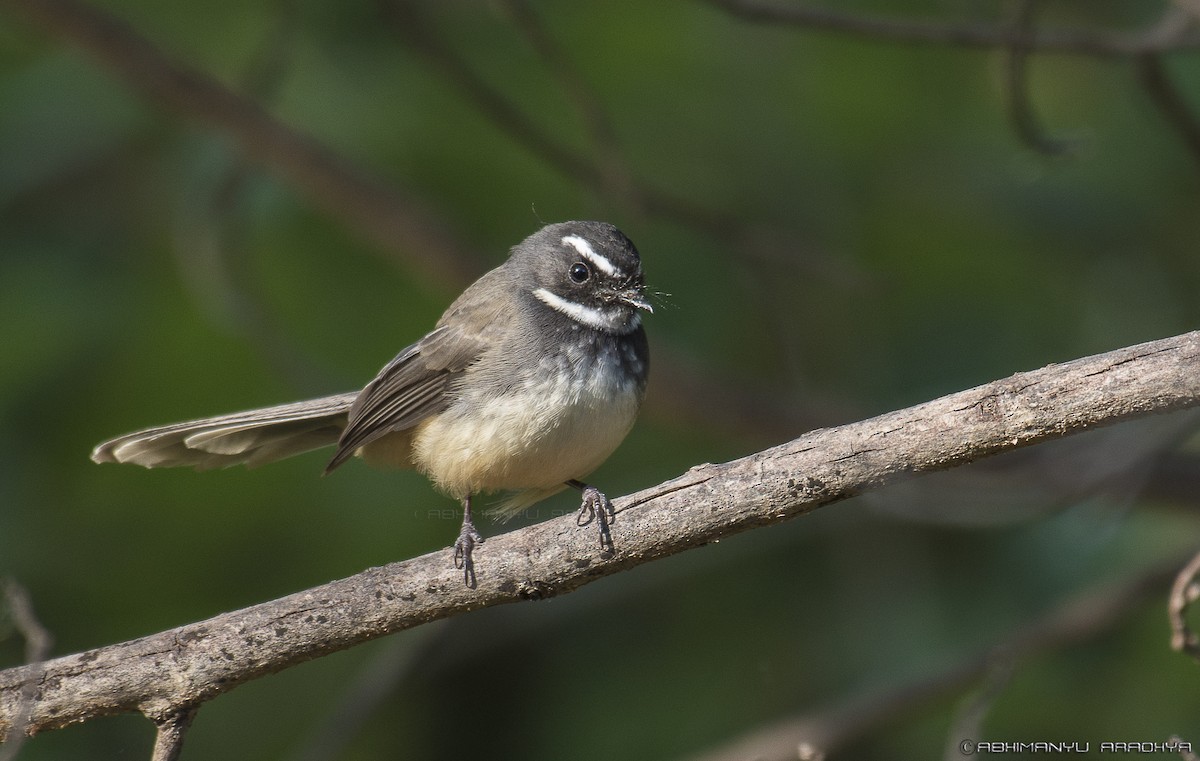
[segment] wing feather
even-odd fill
[[[364,446],[387,434],[411,428],[427,418],[444,410],[450,404],[453,384],[506,330],[514,318],[513,310],[504,308],[509,300],[495,297],[494,288],[508,288],[503,266],[486,274],[464,292],[447,310],[433,331],[397,355],[361,392],[350,409],[348,423],[339,440],[337,450],[325,469],[327,473],[340,465]]]

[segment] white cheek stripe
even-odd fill
[[[569,235],[562,238],[562,243],[572,246],[580,255],[594,264],[600,271],[609,276],[623,277],[623,273],[607,258],[595,251],[587,240],[579,236]]]
[[[620,314],[615,314],[567,300],[543,288],[539,288],[533,291],[533,295],[552,308],[587,326],[608,332],[624,334],[635,330],[640,324],[640,315],[635,313],[632,319],[623,319]]]

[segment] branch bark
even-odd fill
[[[616,501],[618,519],[612,531],[616,552],[599,553],[591,530],[579,530],[572,515],[490,538],[477,554],[477,589],[464,587],[445,550],[377,568],[306,591],[140,639],[0,672],[0,733],[6,733],[21,713],[25,685],[37,685],[26,727],[32,732],[56,728],[98,716],[137,710],[160,724],[244,682],[367,640],[479,608],[567,593],[597,579],[755,527],[782,522],[847,497],[922,473],[954,467],[988,455],[1131,418],[1200,405],[1200,331],[1023,373],[861,422],[813,431],[785,444],[723,464],[702,464],[671,480]]]
[[[177,761],[181,753],[184,739],[195,715],[196,707],[189,707],[160,721],[158,727],[155,744],[152,752],[151,761]]]

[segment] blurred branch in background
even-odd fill
[[[1166,740],[1168,745],[1181,747],[1178,754],[1181,761],[1200,761],[1200,756],[1193,750],[1188,750],[1181,745],[1188,741],[1178,735],[1173,735]]]
[[[1123,426],[1102,429],[1030,449],[1011,451],[978,463],[890,489],[885,498],[880,494],[865,495],[865,501],[879,511],[908,520],[945,525],[1001,526],[1064,509],[1097,496],[1119,510],[1132,509],[1140,499],[1175,505],[1191,511],[1200,506],[1200,459],[1182,450],[1199,429],[1200,418],[1195,411],[1143,420]]]
[[[448,287],[459,287],[480,273],[482,258],[439,222],[434,213],[405,191],[390,188],[323,144],[275,119],[255,101],[233,92],[201,72],[173,60],[120,19],[75,0],[0,0],[0,7],[11,7],[57,36],[75,44],[97,57],[115,74],[145,96],[234,139],[249,160],[277,174],[315,204],[389,251],[394,261],[408,263]],[[608,171],[557,143],[478,77],[431,32],[407,0],[386,0],[393,25],[414,47],[446,69],[452,79],[502,130],[550,163],[588,185],[603,190]],[[743,415],[738,426],[760,426],[761,430],[780,431],[782,424],[802,423],[784,431],[789,436],[813,423],[825,424],[850,418],[795,400],[777,404],[779,396],[747,379],[708,382],[712,374],[671,367],[668,361],[656,360],[656,375],[688,380],[673,386],[674,411],[711,425],[710,412],[716,408]],[[796,239],[753,229],[734,229],[734,219],[643,188],[636,193],[647,201],[647,212],[677,217],[703,229],[731,236],[731,245],[753,260],[785,261],[844,279],[848,270],[796,245]],[[206,232],[193,241],[196,257],[220,269],[226,243],[214,219],[208,222]],[[221,272],[213,271],[219,298],[233,299],[227,308],[253,311],[255,306],[220,283]],[[218,216],[229,213],[221,207],[236,190],[240,177],[234,171],[227,185],[213,198]],[[278,72],[264,71],[246,84],[256,88],[255,79],[268,84]],[[256,326],[268,332],[255,339],[258,345],[275,336],[260,323]],[[295,365],[291,353],[283,364]],[[266,69],[275,64],[267,57]],[[752,400],[771,400],[765,405]]]
[[[705,0],[730,14],[757,23],[790,25],[815,31],[844,33],[873,40],[912,44],[942,45],[990,49],[1012,49],[1016,47],[1032,52],[1070,54],[1102,58],[1119,58],[1177,51],[1190,51],[1200,48],[1200,31],[1190,26],[1191,18],[1187,10],[1175,5],[1168,5],[1157,22],[1139,31],[1074,28],[1047,28],[1035,29],[988,22],[924,20],[879,16],[816,7],[800,3],[784,3],[778,0]]]
[[[285,761],[325,761],[338,758],[371,716],[380,711],[428,656],[433,644],[444,632],[444,622],[436,622],[421,629],[422,637],[416,640],[396,639],[390,641],[364,664],[352,681],[336,699],[326,716],[293,742],[293,750]]]
[[[0,732],[7,734],[17,726],[30,684],[38,687],[26,731],[58,728],[98,716],[138,710],[161,727],[177,727],[199,705],[247,681],[371,639],[480,608],[568,593],[598,579],[750,529],[782,522],[843,499],[921,474],[958,466],[989,455],[1111,423],[1200,404],[1200,331],[1024,373],[855,424],[812,432],[788,443],[722,465],[699,465],[677,478],[615,501],[619,517],[611,531],[617,552],[598,552],[591,531],[580,531],[574,516],[563,516],[489,539],[477,565],[478,588],[465,587],[443,550],[389,565],[276,600],[122,644],[0,672]]]
[[[1166,4],[1158,20],[1141,31],[1039,28],[1033,21],[1038,0],[1019,0],[1012,23],[948,22],[873,16],[807,6],[757,0],[707,0],[730,14],[754,23],[790,25],[817,31],[846,33],[881,41],[1007,50],[1006,87],[1010,115],[1018,137],[1027,147],[1050,156],[1060,156],[1070,152],[1073,142],[1048,137],[1037,122],[1028,94],[1027,63],[1032,53],[1070,54],[1095,57],[1130,59],[1137,70],[1143,87],[1193,155],[1200,161],[1200,123],[1167,74],[1160,58],[1166,53],[1195,51],[1200,45],[1200,15],[1195,0],[1183,0]]]
[[[491,87],[468,66],[453,50],[443,43],[422,12],[422,4],[404,0],[383,0],[382,11],[391,28],[408,46],[438,67],[457,88],[464,92],[472,105],[487,115],[497,127],[515,141],[559,171],[587,186],[603,188],[603,172],[590,158],[569,148],[545,132],[502,95]]]
[[[559,4],[530,0],[415,6],[426,33],[410,45],[376,3],[316,4],[274,0],[209,8],[93,0],[124,34],[68,33],[70,20],[38,21],[30,6],[70,15],[86,5],[0,0],[0,250],[0,322],[13,328],[0,369],[0,560],[31,587],[62,655],[130,639],[431,550],[447,537],[423,483],[363,472],[348,480],[305,481],[303,461],[260,472],[126,474],[87,468],[81,453],[92,435],[128,419],[260,392],[262,358],[299,385],[319,384],[304,347],[330,347],[345,360],[418,312],[481,271],[537,201],[560,213],[626,216],[659,285],[678,294],[654,320],[654,377],[641,426],[602,475],[619,491],[794,438],[803,430],[854,420],[1059,359],[1194,329],[1200,321],[1196,172],[1174,133],[1196,144],[1196,36],[1197,0],[1160,22],[1165,3],[954,2],[912,7],[777,0],[779,8],[831,7],[834,17],[875,13],[995,25],[991,42],[906,44],[885,35],[743,21],[711,4]],[[544,606],[503,606],[262,679],[205,709],[182,757],[327,752],[376,757],[458,755],[503,758],[688,757],[802,709],[833,716],[841,698],[875,684],[886,694],[968,657],[1101,579],[1118,581],[1198,543],[1196,414],[1185,412],[1107,428],[880,489],[832,511],[657,564]],[[1024,662],[984,720],[991,735],[1164,736],[1194,723],[1188,709],[1195,665],[1166,648],[1162,615],[1142,608],[1117,637]],[[737,522],[734,479],[681,489],[664,511],[645,504],[621,513],[616,557],[580,545],[557,566],[502,566],[524,534],[486,544],[483,570],[531,595],[553,593],[561,564],[588,578],[674,535],[692,503]],[[348,168],[351,206],[365,176],[390,195],[388,173],[438,216],[399,209],[444,232],[463,259],[435,284],[427,274],[446,262],[415,235],[372,250],[397,276],[343,245],[347,234],[378,240],[361,222],[311,198],[340,188]],[[32,760],[149,754],[149,724],[133,716],[46,734],[21,748]],[[208,114],[213,88],[263,121],[290,121],[327,161],[289,170],[287,151],[239,149],[245,118]],[[880,758],[928,758],[942,750],[952,698],[865,739]],[[196,685],[206,669],[175,670],[208,641],[161,638],[157,671]],[[176,753],[189,707],[149,700],[139,706],[159,722],[161,754]],[[1015,140],[1019,111],[1036,143],[1087,134],[1086,150],[1049,162]],[[847,445],[833,475],[883,457],[883,431]],[[316,600],[278,627],[301,639],[309,616],[364,620]],[[790,484],[764,455],[748,480],[773,496]],[[402,647],[433,629],[437,640],[407,672]],[[554,547],[577,538],[566,525],[534,536]],[[393,225],[391,199],[372,199],[379,226]],[[468,228],[494,237],[483,254],[462,240]],[[98,57],[167,66],[152,75]],[[198,320],[185,288],[224,331]],[[797,489],[821,470],[795,464]],[[5,665],[25,660],[10,635]],[[1176,619],[1195,632],[1195,603]],[[476,710],[462,733],[463,693]],[[1109,694],[1072,692],[1085,679]],[[573,699],[512,701],[513,694]],[[978,414],[1010,415],[986,401]]]
[[[14,710],[9,720],[15,730],[0,749],[0,761],[11,761],[15,759],[27,735],[26,731],[33,709],[42,673],[41,664],[49,655],[53,642],[53,636],[41,623],[37,617],[27,590],[13,578],[0,581],[3,588],[3,607],[0,611],[0,622],[7,618],[13,631],[23,639],[25,660],[31,670],[32,679],[22,687],[13,706]]]
[[[582,119],[593,144],[595,156],[575,150],[542,128],[536,121],[526,116],[507,96],[486,82],[441,36],[425,16],[430,5],[413,0],[382,0],[383,12],[394,30],[408,45],[438,67],[455,88],[498,129],[560,173],[586,187],[613,207],[627,210],[639,217],[651,216],[668,220],[724,241],[731,257],[752,260],[765,258],[819,277],[844,280],[861,276],[852,264],[832,259],[811,246],[797,246],[797,235],[770,235],[747,226],[741,219],[725,210],[706,207],[636,178],[625,162],[603,106],[587,86],[563,49],[551,38],[531,8],[522,0],[509,0],[503,4],[514,24],[543,60]]]
[[[349,162],[310,137],[272,118],[257,102],[230,91],[209,76],[172,58],[121,20],[97,8],[71,0],[0,0],[0,7],[12,8],[50,33],[87,51],[141,94],[185,116],[231,137],[251,161],[281,176],[314,205],[330,213],[389,254],[447,287],[456,288],[478,274],[480,258],[438,221],[436,213],[412,193],[387,184]]]
[[[603,196],[609,199],[617,206],[629,207],[635,213],[639,213],[643,206],[639,190],[634,184],[634,175],[622,152],[614,129],[602,104],[568,54],[549,32],[527,0],[501,0],[500,7],[532,48],[541,58],[547,71],[558,80],[561,89],[578,114],[585,128],[597,158],[595,164]]]
[[[1184,453],[1162,453],[1154,462],[1151,475],[1147,480],[1147,497],[1171,501],[1194,508],[1200,506],[1200,456]]]
[[[981,670],[975,690],[962,698],[952,716],[943,754],[944,761],[959,761],[963,756],[964,741],[984,737],[983,724],[994,705],[1009,685],[1016,670],[1015,655],[1005,650],[1003,644],[983,656]],[[1113,617],[1112,624],[1120,618]]]
[[[1200,663],[1200,637],[1189,627],[1186,618],[1189,607],[1200,598],[1200,554],[1196,554],[1178,573],[1171,592],[1168,610],[1172,633],[1171,645],[1176,651],[1189,655]]]
[[[0,0],[22,11],[50,31],[87,49],[143,94],[234,138],[251,160],[275,172],[339,219],[442,281],[457,285],[478,272],[480,258],[403,192],[390,189],[326,147],[274,119],[253,100],[230,91],[198,71],[176,63],[123,22],[102,11],[71,0]],[[603,160],[596,162],[556,141],[471,70],[439,37],[410,0],[384,0],[385,13],[410,45],[433,61],[496,126],[547,162],[620,206],[641,198],[647,211],[726,237],[732,252],[769,270],[785,261],[839,280],[853,275],[813,251],[796,246],[796,238],[761,229],[740,229],[742,223],[653,190],[633,187],[602,109],[583,82],[525,4],[515,0],[509,6],[515,22],[560,78],[587,124]],[[852,418],[856,411],[836,400],[799,402],[795,393],[780,393],[740,378],[722,382],[711,373],[679,362],[668,353],[668,360],[656,362],[656,375],[669,379],[670,395],[653,395],[647,412],[703,421],[708,427],[759,431],[774,436],[792,435],[798,430]],[[228,260],[230,206],[245,175],[234,167],[213,197],[210,218],[193,222],[204,228],[180,231],[193,261],[208,262],[207,292],[219,310],[235,310],[240,325],[249,325],[254,343],[283,367],[307,366],[270,325],[266,315],[245,294],[236,293],[222,273]],[[999,33],[995,45],[1009,45],[1014,63],[1010,92],[1016,121],[1030,125],[1019,131],[1037,144],[1040,134],[1028,108],[1023,63],[1029,51],[1065,44],[1106,49],[1166,50],[1168,41],[1182,49],[1192,44],[1179,23],[1182,12],[1165,14],[1155,33],[1144,32],[1138,44],[1102,37],[1083,43],[1087,35],[1047,34],[1053,45],[1031,35],[1032,13],[1025,11],[1017,32]],[[260,96],[277,84],[282,60],[278,36],[268,43],[244,86]],[[1177,96],[1173,124],[1194,126]],[[1156,75],[1151,92],[1167,92],[1164,78]],[[741,14],[750,6],[740,3],[720,3]],[[280,33],[286,37],[287,9],[282,10]],[[630,190],[632,197],[609,192],[618,185]]]
[[[1029,90],[1027,65],[1030,49],[1019,41],[1007,49],[1005,84],[1010,118],[1017,135],[1026,146],[1046,156],[1057,157],[1069,154],[1073,147],[1073,142],[1049,137],[1044,131],[1034,111]],[[1041,0],[1022,0],[1018,3],[1013,23],[1013,40],[1030,40],[1036,30],[1035,22],[1036,7]]]
[[[340,379],[305,353],[251,290],[256,283],[246,263],[254,258],[244,255],[242,239],[247,222],[241,212],[256,168],[244,153],[234,153],[221,166],[216,178],[193,178],[182,192],[173,227],[173,249],[183,283],[209,318],[253,345],[257,354],[296,387],[316,394],[333,386]],[[243,93],[257,102],[270,102],[286,80],[299,29],[297,2],[291,0],[277,2],[272,22],[241,77]]]
[[[604,110],[560,48],[545,32],[533,11],[522,2],[506,2],[504,6],[517,27],[555,75],[586,126],[595,149],[596,157],[577,151],[546,131],[534,120],[526,116],[509,98],[486,82],[442,37],[425,16],[427,4],[408,0],[382,0],[381,7],[393,30],[411,48],[425,57],[464,95],[466,101],[485,115],[495,127],[560,173],[578,182],[618,208],[627,208],[637,215],[655,213],[711,233],[725,233],[737,225],[735,218],[718,210],[702,208],[674,195],[637,185],[623,158]]]
[[[861,416],[861,411],[846,401],[827,394],[802,396],[795,388],[784,388],[782,384],[770,385],[762,379],[752,380],[724,375],[676,352],[669,346],[655,345],[654,379],[649,388],[645,411],[646,417],[668,421],[689,420],[706,430],[770,441],[777,441],[815,427],[831,425]]]
[[[1200,0],[1173,0],[1175,6],[1192,15],[1196,20],[1200,21]]]
[[[1177,558],[1158,564],[1130,580],[1090,590],[1059,605],[1040,618],[982,652],[928,677],[897,685],[878,686],[852,696],[831,707],[816,709],[752,732],[692,761],[739,761],[752,758],[762,761],[786,761],[790,759],[822,759],[832,756],[884,726],[900,721],[987,678],[989,674],[1007,671],[1024,660],[1098,636],[1120,623],[1128,614],[1163,592],[1182,560]],[[956,751],[965,737],[948,737]]]
[[[1200,165],[1200,122],[1181,92],[1172,80],[1160,55],[1148,53],[1137,57],[1135,61],[1140,82],[1154,104],[1188,149],[1193,157]]]

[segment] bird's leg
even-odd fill
[[[597,488],[577,480],[572,479],[565,482],[569,486],[582,491],[582,504],[577,516],[577,525],[586,526],[594,520],[598,523],[600,546],[602,550],[610,551],[614,550],[610,529],[610,524],[615,522],[615,510],[609,498]]]
[[[453,561],[455,568],[463,570],[464,574],[464,583],[469,587],[475,587],[476,581],[472,556],[475,546],[484,542],[482,535],[478,532],[473,523],[471,509],[471,497],[468,496],[462,500],[463,510],[463,520],[459,535],[454,545]]]

